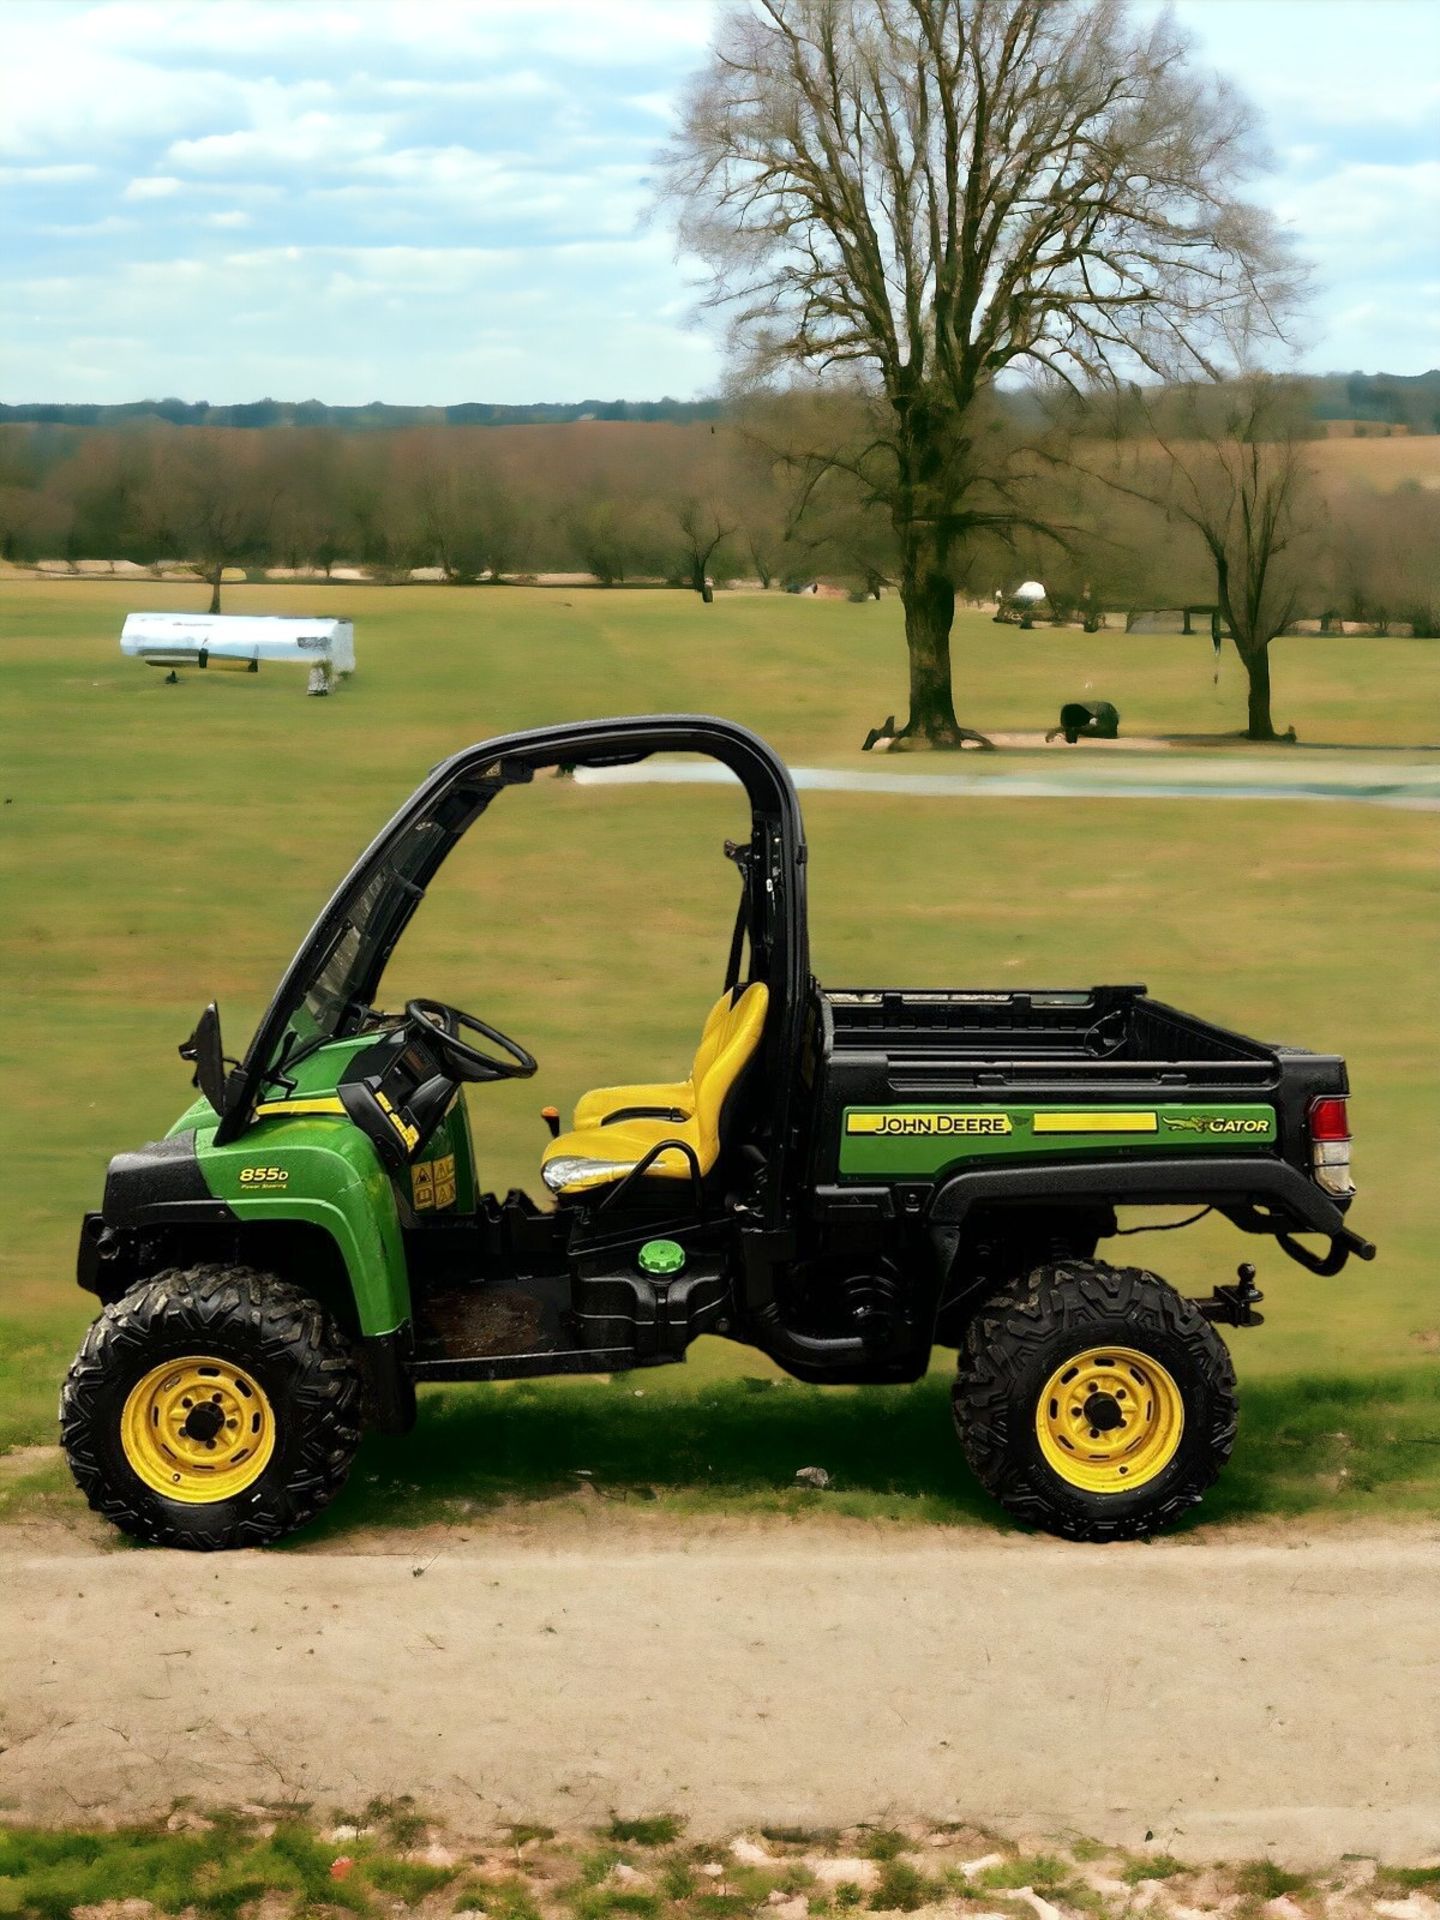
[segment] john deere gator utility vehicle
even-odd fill
[[[936,1344],[959,1350],[953,1416],[965,1458],[1013,1515],[1073,1539],[1115,1539],[1149,1533],[1197,1502],[1230,1453],[1236,1425],[1235,1375],[1215,1326],[1256,1324],[1254,1268],[1199,1300],[1100,1250],[1117,1232],[1117,1209],[1181,1203],[1214,1210],[1323,1276],[1375,1250],[1345,1224],[1351,1189],[1343,1061],[1226,1032],[1123,986],[1054,990],[822,988],[809,969],[802,818],[787,770],[755,735],[712,717],[617,718],[515,734],[462,751],[437,769],[362,856],[299,948],[240,1063],[227,1070],[213,1005],[185,1047],[200,1095],[163,1140],[117,1155],[81,1235],[79,1283],[103,1302],[62,1390],[62,1436],[76,1478],[96,1509],[135,1536],[178,1547],[217,1548],[274,1541],[316,1514],[342,1487],[366,1422],[393,1433],[413,1423],[418,1383],[639,1369],[679,1361],[701,1333],[751,1344],[804,1382],[910,1383],[927,1371]],[[537,1073],[531,1053],[475,1015],[429,999],[384,1012],[374,1002],[388,960],[442,861],[493,802],[550,768],[612,768],[666,753],[706,754],[734,772],[749,799],[749,841],[727,847],[740,881],[733,935],[688,1074],[588,1092],[563,1131],[552,1108],[539,1168],[547,1202],[482,1189],[462,1089]]]

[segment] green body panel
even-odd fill
[[[838,1166],[842,1176],[893,1179],[933,1178],[970,1163],[1043,1158],[1091,1158],[1122,1154],[1266,1148],[1278,1137],[1274,1110],[1267,1104],[1137,1103],[1132,1107],[1101,1106],[1077,1101],[1063,1105],[1003,1104],[860,1106],[845,1108]]]
[[[333,1041],[297,1062],[287,1076],[294,1083],[292,1091],[273,1087],[266,1098],[281,1099],[322,1098],[334,1095],[338,1084],[355,1055],[374,1043],[374,1034]],[[188,1131],[214,1128],[217,1117],[208,1100],[201,1094],[168,1131],[167,1138]]]
[[[168,1130],[165,1137],[169,1138],[188,1132],[197,1132],[202,1129],[213,1130],[217,1120],[217,1115],[207,1099],[202,1095],[180,1116]]]
[[[262,1118],[238,1140],[220,1149],[213,1145],[213,1129],[196,1133],[200,1170],[213,1196],[227,1202],[241,1222],[302,1222],[326,1230],[339,1249],[349,1275],[361,1331],[367,1335],[388,1333],[410,1317],[409,1283],[398,1212],[391,1181],[369,1140],[345,1116],[306,1116]]]
[[[299,1059],[287,1072],[287,1079],[294,1082],[293,1094],[284,1096],[296,1098],[319,1096],[332,1093],[355,1056],[375,1044],[376,1037],[373,1033],[332,1041]],[[265,1099],[280,1098],[284,1089],[272,1088],[265,1095]]]
[[[374,1035],[334,1042],[296,1064],[293,1089],[276,1088],[241,1139],[219,1149],[214,1144],[217,1116],[205,1098],[198,1099],[169,1131],[194,1133],[200,1170],[213,1196],[227,1203],[241,1222],[296,1222],[319,1227],[335,1241],[349,1275],[361,1331],[368,1336],[392,1332],[410,1317],[410,1292],[396,1188],[368,1138],[342,1113],[265,1113],[265,1105],[332,1100],[353,1055],[374,1042]],[[453,1156],[453,1197],[443,1209],[445,1213],[474,1211],[478,1192],[464,1099],[457,1097],[415,1159],[428,1170]],[[414,1204],[414,1167],[401,1173],[408,1204]],[[421,1205],[433,1209],[434,1189]]]

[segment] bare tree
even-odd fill
[[[352,447],[334,428],[287,429],[284,457],[285,484],[277,500],[269,531],[268,550],[293,570],[307,565],[321,568],[327,576],[357,538],[355,523],[347,513],[348,475]]]
[[[170,429],[154,441],[154,465],[137,507],[144,542],[154,554],[166,548],[194,563],[211,585],[210,613],[219,613],[225,568],[262,554],[282,486],[278,465],[269,460],[268,447],[258,430]]]
[[[647,517],[647,504],[634,492],[596,486],[574,500],[564,522],[573,556],[605,587],[621,584],[643,569],[652,552],[656,537]]]
[[[793,571],[843,577],[875,599],[897,578],[898,564],[891,522],[856,473],[874,428],[868,396],[853,388],[827,389],[808,386],[777,391],[753,390],[739,396],[735,416],[747,477],[744,493],[747,516],[753,492],[747,475],[761,472],[774,520],[774,537]]]
[[[463,431],[451,437],[443,430],[419,429],[400,437],[391,479],[400,501],[401,523],[398,545],[416,565],[438,566],[450,583],[472,583],[488,575],[493,580],[514,561],[521,539],[524,504],[513,488],[501,484],[488,456],[477,449],[473,432]]]
[[[1408,623],[1415,638],[1433,638],[1440,623],[1440,500],[1432,489],[1411,481],[1384,495],[1353,483],[1330,499],[1331,533],[1326,543],[1329,585],[1326,626],[1333,625],[1335,617],[1369,625],[1376,634],[1387,634],[1398,619]]]
[[[728,508],[713,500],[687,495],[675,502],[671,516],[677,534],[685,581],[708,605],[713,598],[709,570],[716,554],[737,530]]]
[[[1239,185],[1255,161],[1250,113],[1218,79],[1195,75],[1171,19],[1135,24],[1118,0],[748,0],[728,7],[665,160],[662,194],[676,213],[681,241],[711,267],[711,303],[727,310],[756,377],[847,369],[874,401],[871,437],[851,466],[895,526],[910,672],[909,734],[937,745],[960,743],[948,652],[961,550],[970,536],[1028,525],[1009,439],[986,430],[986,394],[1007,373],[1092,384],[1123,370],[1209,370],[1209,345],[1229,326],[1275,320],[1293,286],[1273,221],[1240,197]]]
[[[1248,677],[1247,738],[1274,740],[1269,646],[1324,591],[1316,535],[1323,511],[1305,448],[1312,436],[1304,383],[1253,371],[1221,388],[1190,387],[1181,393],[1158,395],[1151,403],[1152,427],[1165,459],[1160,469],[1132,490],[1153,500],[1198,537],[1213,572],[1216,600]]]
[[[37,451],[34,432],[23,427],[0,427],[0,557],[7,561],[43,557],[47,545],[55,554],[67,548],[76,516],[62,465],[48,473]]]

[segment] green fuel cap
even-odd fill
[[[651,1277],[669,1279],[682,1272],[686,1264],[686,1255],[683,1247],[672,1239],[656,1239],[643,1244],[638,1256],[638,1264],[641,1272]]]

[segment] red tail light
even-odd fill
[[[1314,1178],[1324,1190],[1338,1198],[1351,1195],[1354,1191],[1350,1162],[1351,1153],[1347,1103],[1343,1097],[1323,1096],[1311,1101],[1308,1118],[1312,1145],[1311,1154]]]

